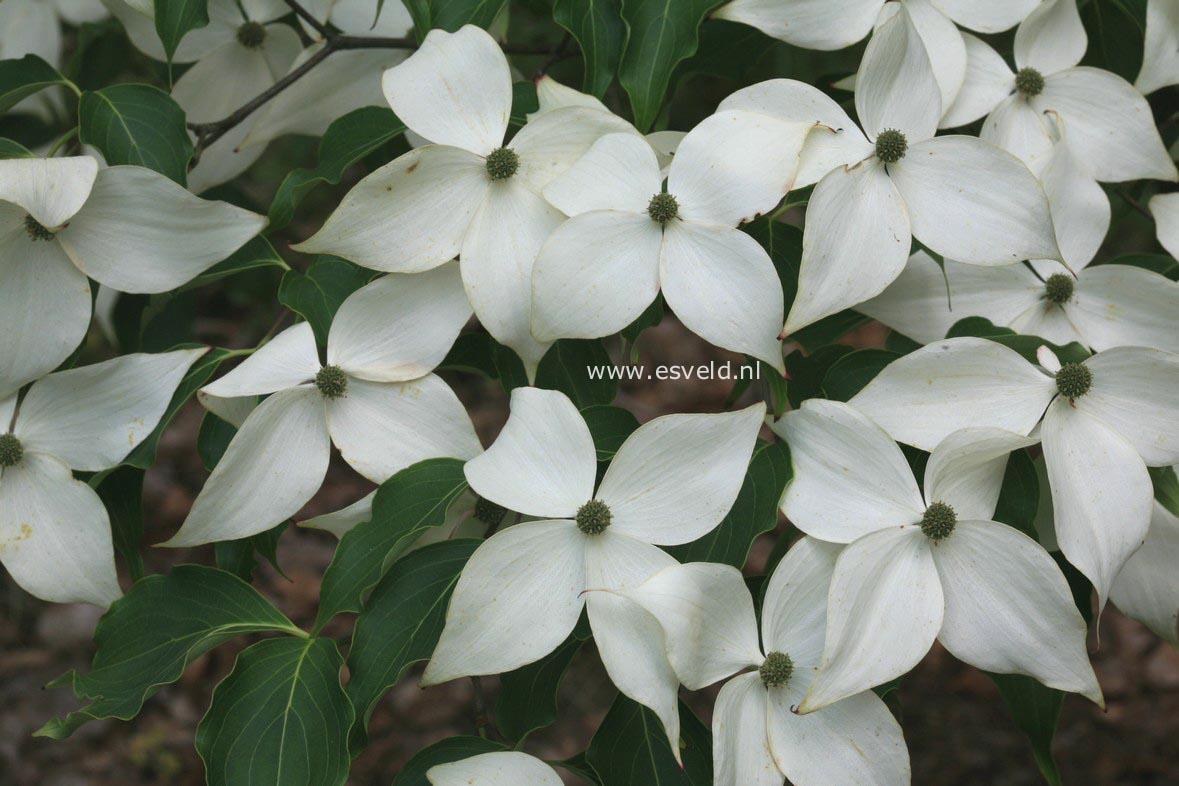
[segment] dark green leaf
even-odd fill
[[[184,289],[199,287],[245,271],[267,267],[276,267],[289,270],[288,266],[266,238],[260,235],[249,241],[228,258],[210,268],[187,284]]]
[[[1064,346],[1051,343],[1038,336],[1017,334],[1009,328],[996,326],[984,317],[967,317],[953,324],[947,333],[947,338],[970,336],[986,338],[1015,350],[1031,363],[1038,364],[1036,353],[1040,346],[1046,346],[1054,352],[1062,363],[1081,362],[1092,354],[1078,342],[1071,342]]]
[[[223,541],[215,543],[215,556],[218,568],[233,574],[244,581],[251,582],[258,563],[255,556],[260,556],[268,561],[280,574],[285,576],[277,563],[277,548],[280,539],[287,529],[289,523],[285,521],[270,529],[246,538],[229,541]]]
[[[787,392],[791,407],[798,408],[805,399],[823,397],[822,384],[827,371],[832,366],[842,357],[854,351],[852,347],[844,345],[829,345],[821,348],[808,356],[797,350],[786,357],[785,362],[789,382]]]
[[[596,773],[586,760],[585,753],[583,752],[574,756],[559,762],[555,762],[556,765],[566,770],[575,774],[587,782],[596,786],[601,786],[601,781]]]
[[[681,701],[679,708],[681,727],[680,751],[684,767],[680,767],[673,756],[662,724],[650,710],[620,694],[595,733],[586,752],[586,759],[600,777],[602,786],[712,786],[711,736],[708,730]]]
[[[512,84],[513,91],[512,104],[509,120],[510,125],[520,127],[526,124],[528,115],[539,110],[539,100],[535,83],[531,81],[519,81]]]
[[[1163,506],[1174,515],[1179,516],[1179,480],[1174,469],[1170,467],[1148,467],[1154,488],[1154,496]]]
[[[438,368],[442,370],[453,370],[479,374],[489,379],[498,379],[499,371],[496,365],[497,343],[489,334],[481,332],[469,332],[460,335]]]
[[[580,46],[584,61],[583,92],[602,98],[614,78],[621,56],[626,34],[626,30],[620,14],[620,0],[555,0],[552,11],[554,21],[569,31]]]
[[[524,387],[529,385],[527,373],[520,358],[511,348],[501,345],[496,342],[495,363],[498,373],[498,377],[505,392],[509,392],[518,387]]]
[[[640,425],[634,415],[627,410],[619,407],[598,405],[584,408],[581,413],[587,424],[594,441],[599,463],[609,461],[625,441]]]
[[[1014,527],[1038,542],[1038,536],[1035,525],[1036,513],[1039,505],[1040,485],[1035,465],[1026,450],[1017,450],[1009,456],[996,509],[993,516],[994,520]]]
[[[826,398],[843,402],[848,401],[867,385],[886,366],[901,356],[897,353],[883,349],[870,348],[858,350],[842,356],[827,370],[821,386]]]
[[[419,42],[423,40],[430,29],[437,28],[453,33],[466,24],[470,24],[486,28],[494,21],[507,0],[404,0],[414,22],[414,30]]]
[[[1141,67],[1144,36],[1146,0],[1097,0],[1080,5],[1081,18],[1091,41],[1081,64],[1112,71],[1130,82],[1134,81]]]
[[[24,158],[35,157],[34,153],[15,141],[7,138],[0,138],[0,160],[15,158]]]
[[[893,330],[885,337],[884,348],[901,355],[907,354],[920,348],[921,344]]]
[[[71,84],[60,73],[41,58],[35,55],[29,54],[19,59],[0,60],[0,113],[6,112],[22,100],[52,85],[67,85]]]
[[[699,49],[694,56],[683,62],[677,76],[697,73],[720,77],[738,82],[748,81],[752,71],[767,55],[772,48],[780,45],[777,41],[751,26],[719,19],[705,20],[701,28]]]
[[[110,165],[128,164],[146,167],[161,173],[182,185],[186,183],[187,166],[193,154],[193,146],[187,130],[184,112],[168,94],[153,86],[141,84],[119,84],[82,94],[79,105],[80,140],[97,148]]]
[[[315,625],[316,631],[336,613],[360,610],[362,595],[378,581],[388,568],[426,529],[443,525],[448,507],[467,489],[462,459],[438,458],[419,462],[399,472],[380,486],[374,499],[372,520],[355,526],[342,538],[324,575]]]
[[[500,691],[496,704],[496,718],[499,731],[518,746],[531,732],[549,725],[555,721],[557,716],[557,691],[561,681],[573,658],[580,649],[584,642],[572,634],[561,646],[540,660],[500,676]]]
[[[990,674],[1017,726],[1027,737],[1031,744],[1036,762],[1046,781],[1054,786],[1061,784],[1061,777],[1051,751],[1052,743],[1064,697],[1063,692],[1044,686],[1033,678],[1021,675]]]
[[[190,660],[235,637],[250,632],[280,631],[301,636],[301,631],[250,586],[226,572],[198,565],[181,565],[166,575],[150,575],[134,584],[124,597],[116,601],[98,622],[94,637],[97,650],[91,672],[85,675],[72,671],[55,680],[50,686],[70,685],[78,698],[93,702],[63,719],[52,719],[36,735],[63,738],[91,719],[114,717],[125,720],[135,717],[146,698],[163,685],[176,681]]]
[[[331,323],[337,310],[346,298],[369,281],[373,273],[346,260],[329,256],[317,256],[305,273],[288,269],[279,285],[278,298],[282,304],[304,317],[311,325],[318,343],[325,347]]]
[[[231,672],[214,690],[210,707],[198,726],[194,746],[204,762],[208,786],[338,786],[346,781],[350,763],[346,737],[355,715],[339,679],[343,661],[333,640],[320,638],[283,638],[261,641],[240,653]]]
[[[656,326],[662,321],[664,313],[663,297],[657,296],[638,318],[620,332],[621,336],[632,345],[631,362],[637,360],[634,346],[642,332],[648,328]]]
[[[560,339],[552,345],[541,360],[536,373],[535,387],[557,390],[566,394],[578,408],[609,404],[617,393],[618,381],[610,378],[608,373],[613,367],[611,359],[600,339]],[[592,378],[595,373],[602,378]]]
[[[197,440],[197,449],[203,465],[206,470],[211,472],[224,454],[237,430],[233,425],[223,420],[211,412],[206,412],[203,417]]]
[[[121,465],[106,475],[95,489],[108,511],[115,549],[126,563],[133,582],[143,577],[143,562],[140,550],[143,533],[142,512],[142,494],[144,469]]]
[[[359,717],[350,734],[350,746],[354,756],[367,744],[367,725],[373,709],[380,697],[398,682],[412,664],[430,657],[441,634],[451,593],[467,560],[482,541],[475,539],[459,539],[430,544],[412,552],[396,562],[374,588],[357,619],[348,661],[351,676],[347,686],[347,693]]]
[[[153,0],[155,24],[156,31],[162,43],[167,59],[171,61],[176,49],[186,34],[192,30],[202,28],[210,24],[207,8],[208,0]]]
[[[506,750],[506,746],[481,737],[471,736],[457,736],[444,739],[425,748],[413,756],[394,780],[392,786],[431,786],[426,777],[427,771],[436,765],[459,761],[481,754]]]

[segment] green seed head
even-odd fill
[[[481,522],[490,526],[498,526],[506,516],[507,509],[481,496],[475,502],[474,514],[476,519]]]
[[[265,40],[267,35],[265,28],[262,24],[250,21],[243,24],[237,29],[236,37],[239,43],[243,46],[250,49],[255,49],[261,46]]]
[[[346,394],[348,383],[347,376],[340,367],[333,365],[327,365],[322,367],[315,377],[315,385],[324,397],[328,399],[338,399]]]
[[[887,164],[895,163],[903,158],[906,154],[908,146],[907,139],[903,133],[895,129],[885,129],[878,134],[874,151],[878,159]]]
[[[519,168],[519,158],[516,152],[507,147],[501,147],[488,154],[486,161],[486,170],[492,180],[501,180],[509,178],[515,175]]]
[[[766,688],[777,688],[785,686],[792,677],[794,665],[790,656],[785,653],[775,651],[768,654],[759,670],[760,676]]]
[[[943,502],[935,501],[928,507],[923,516],[920,525],[922,532],[930,539],[934,541],[940,541],[952,534],[957,522],[957,516],[954,508]]]
[[[23,457],[23,447],[19,439],[14,435],[10,433],[0,434],[0,467],[12,467],[19,463]]]
[[[32,217],[31,215],[27,215],[25,219],[25,229],[31,240],[36,241],[41,241],[50,240],[54,237],[53,233],[46,228]]]
[[[1043,75],[1037,69],[1026,67],[1018,71],[1015,78],[1015,83],[1017,91],[1022,95],[1029,98],[1039,95],[1043,91],[1045,83]]]
[[[612,521],[611,513],[607,505],[599,500],[590,500],[579,508],[575,516],[576,525],[582,532],[588,535],[598,535],[605,531],[610,525]]]
[[[1069,301],[1073,297],[1075,286],[1072,277],[1066,274],[1058,273],[1050,276],[1046,281],[1046,298],[1051,302],[1057,304],[1063,304]]]
[[[666,193],[657,193],[651,197],[648,206],[648,213],[652,220],[661,224],[665,224],[678,216],[678,203],[676,199],[673,195]]]
[[[1058,391],[1063,396],[1071,400],[1081,397],[1089,391],[1092,381],[1092,371],[1086,366],[1079,363],[1065,363],[1055,375]]]

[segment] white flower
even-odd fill
[[[1143,62],[1134,86],[1142,93],[1147,95],[1163,87],[1179,83],[1179,4],[1172,0],[1147,0],[1146,19]]]
[[[201,60],[235,40],[247,20],[262,24],[268,24],[290,13],[290,7],[282,0],[208,0],[209,25],[189,31],[181,40],[171,60],[175,63],[189,63]],[[123,25],[132,44],[143,53],[158,61],[166,61],[167,57],[155,27],[153,0],[102,0],[110,11]]]
[[[783,313],[782,287],[770,257],[752,237],[734,227],[774,207],[791,187],[804,141],[815,125],[815,121],[781,121],[763,114],[730,110],[705,119],[680,142],[667,176],[667,192],[662,191],[663,176],[655,152],[644,138],[628,134],[611,134],[600,138],[574,166],[543,188],[545,199],[572,218],[554,230],[539,252],[533,273],[532,332],[542,342],[564,337],[592,338],[616,333],[637,319],[661,290],[671,308],[687,328],[719,347],[752,355],[784,372],[778,335]]]
[[[1154,195],[1149,202],[1149,209],[1155,219],[1157,237],[1160,243],[1172,257],[1179,258],[1179,192]]]
[[[166,177],[143,167],[119,166],[100,169],[94,157],[26,158],[0,161],[0,397],[56,368],[79,345],[92,316],[89,277],[120,292],[153,293],[174,289],[228,256],[264,227],[265,218],[225,203],[200,200]]]
[[[839,129],[838,140],[820,151],[804,151],[804,168],[809,176],[820,177],[808,204],[797,295],[783,330],[783,336],[880,293],[903,269],[914,236],[930,249],[947,257],[974,264],[1003,265],[1026,259],[1059,258],[1048,201],[1031,172],[1014,157],[981,140],[964,136],[934,137],[940,112],[940,94],[924,47],[914,44],[917,34],[908,12],[903,8],[879,28],[868,45],[857,76],[856,107],[866,137],[831,103],[812,98],[805,111],[820,114]],[[773,82],[770,88],[747,94],[737,106],[775,116],[793,117],[802,110],[789,107],[790,100],[807,94],[790,83]],[[821,174],[822,166],[835,167]]]
[[[625,594],[653,614],[665,632],[667,653],[678,677],[692,691],[753,668],[729,681],[719,692],[713,716],[713,757],[715,786],[780,786],[784,776],[797,786],[858,783],[897,786],[910,783],[909,758],[900,726],[880,698],[866,690],[816,714],[799,715],[794,712],[815,675],[823,648],[828,590],[840,548],[805,537],[792,546],[769,579],[762,608],[760,644],[752,597],[739,570],[730,566],[696,563],[668,567]]]
[[[839,555],[831,585],[827,633],[820,670],[798,710],[807,713],[906,673],[924,657],[936,637],[957,658],[989,672],[1027,674],[1056,689],[1081,693],[1101,705],[1104,701],[1085,650],[1086,627],[1060,568],[1039,544],[1012,527],[992,521],[1010,451],[1034,444],[1036,440],[998,429],[967,429],[950,434],[931,452],[921,491],[903,454],[886,432],[848,404],[812,399],[773,426],[790,444],[795,476],[782,499],[782,510],[799,529],[823,540],[851,544]]]
[[[115,467],[156,428],[182,378],[207,349],[203,347],[158,354],[131,354],[100,363],[50,374],[33,384],[19,404],[15,393],[0,400],[0,559],[17,584],[39,598],[53,602],[85,602],[105,607],[121,595],[115,568],[113,544],[108,514],[94,489],[72,477],[72,470],[96,472]]]
[[[420,274],[381,277],[352,294],[337,311],[328,339],[327,364],[321,367],[311,327],[305,321],[283,331],[234,370],[201,390],[200,399],[207,408],[240,428],[202,490],[180,530],[164,545],[177,547],[245,537],[268,529],[296,513],[321,488],[333,443],[353,469],[377,484],[409,465],[428,458],[450,456],[466,459],[482,450],[465,409],[447,384],[430,372],[442,360],[471,313],[454,264]],[[270,395],[243,419],[242,401],[251,407],[258,395]]]
[[[562,780],[551,767],[539,759],[519,751],[498,751],[473,756],[454,762],[433,766],[426,773],[426,778],[432,786],[561,786]]]
[[[955,102],[941,122],[944,128],[964,125],[986,115],[981,137],[1011,152],[1035,168],[1035,160],[1051,148],[1051,136],[1044,117],[1050,112],[1060,117],[1067,131],[1066,143],[1097,180],[1105,182],[1151,178],[1175,181],[1179,176],[1161,141],[1148,103],[1128,82],[1110,72],[1078,65],[1087,47],[1087,39],[1074,0],[1048,0],[1029,15],[1016,32],[1014,52],[1017,72],[1011,70],[996,51],[976,37],[965,35],[969,60],[966,80]]]
[[[345,198],[318,233],[297,247],[300,251],[333,253],[375,270],[418,273],[460,255],[463,281],[477,317],[495,338],[518,352],[531,377],[548,346],[533,339],[529,325],[533,262],[542,243],[564,217],[539,194],[551,179],[569,167],[604,133],[635,131],[615,115],[588,107],[571,107],[544,113],[504,145],[512,101],[512,82],[507,60],[494,40],[482,29],[467,25],[454,34],[432,29],[419,51],[384,75],[384,93],[390,105],[407,127],[433,143],[410,151],[362,180]]]
[[[614,590],[636,585],[675,560],[656,546],[692,542],[717,526],[737,498],[764,414],[763,403],[735,413],[670,415],[645,423],[621,445],[595,494],[597,463],[594,442],[582,416],[562,392],[519,387],[511,393],[511,415],[493,446],[465,466],[471,490],[506,509],[543,518],[499,531],[476,549],[454,589],[441,638],[423,677],[423,684],[435,684],[463,676],[504,673],[542,658],[568,637],[586,607],[596,645],[611,679],[625,695],[651,708],[662,720],[676,755],[679,727],[675,677],[661,652],[654,658],[649,643],[663,637],[657,622],[632,602],[609,592],[584,592],[588,589]]]
[[[1179,402],[1173,392],[1179,388],[1179,355],[1141,347],[1116,347],[1064,366],[1045,348],[1040,348],[1040,367],[1034,366],[1013,350],[994,342],[975,338],[956,338],[930,344],[891,363],[849,402],[899,441],[929,451],[955,430],[988,426],[1028,435],[1043,418],[1040,433],[1054,507],[1056,532],[1062,552],[1093,584],[1103,608],[1117,572],[1142,544],[1148,530],[1153,489],[1146,467],[1179,463]]]
[[[1111,601],[1125,614],[1143,623],[1159,636],[1179,648],[1179,573],[1174,569],[1179,562],[1179,519],[1155,500],[1150,529],[1143,546],[1126,563],[1114,582],[1110,594]]]

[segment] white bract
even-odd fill
[[[1174,0],[1147,0],[1143,62],[1134,86],[1146,96],[1161,88],[1179,83],[1179,3]]]
[[[1036,440],[996,428],[967,429],[950,434],[931,452],[920,490],[902,451],[885,431],[846,403],[812,399],[773,425],[790,444],[795,475],[782,500],[782,510],[797,527],[813,537],[849,545],[840,553],[831,582],[826,639],[819,671],[798,711],[807,713],[905,674],[921,660],[936,638],[957,658],[988,672],[1028,674],[1052,688],[1081,693],[1101,705],[1105,704],[1085,650],[1086,627],[1060,568],[1038,543],[1010,526],[992,521],[1010,452],[1034,444]]]
[[[87,331],[91,315],[90,278],[121,292],[156,293],[177,288],[231,254],[265,226],[265,218],[225,203],[200,200],[169,179],[153,171],[135,166],[117,166],[100,169],[94,157],[22,158],[0,161],[0,397],[56,368],[75,349]]]
[[[311,325],[305,321],[283,331],[230,373],[199,391],[200,400],[210,411],[240,427],[200,493],[179,532],[164,545],[177,547],[241,538],[270,529],[299,511],[323,484],[333,443],[356,472],[379,484],[410,464],[432,457],[470,458],[482,449],[465,409],[447,384],[431,372],[445,356],[471,312],[454,264],[416,275],[392,275],[379,278],[352,294],[337,311],[327,342],[327,364],[321,366]],[[269,396],[251,411],[257,396]]]
[[[623,594],[648,610],[658,620],[665,634],[667,654],[681,682],[693,691],[749,669],[758,670],[737,675],[719,691],[713,717],[713,765],[715,786],[780,786],[784,777],[797,786],[821,786],[850,783],[901,786],[910,782],[910,764],[902,730],[884,702],[871,691],[864,691],[813,714],[799,715],[794,712],[815,675],[823,648],[828,590],[839,547],[804,538],[792,546],[769,579],[762,610],[761,641],[752,599],[740,571],[730,566],[695,562],[666,568]]]
[[[1143,546],[1126,563],[1111,587],[1110,599],[1123,613],[1143,623],[1159,636],[1179,648],[1179,573],[1174,569],[1179,562],[1179,518],[1155,500],[1150,528]]]
[[[536,661],[551,652],[569,635],[586,607],[598,651],[613,682],[624,694],[652,709],[663,723],[678,758],[679,723],[675,676],[660,650],[653,653],[649,644],[662,638],[658,623],[635,604],[615,594],[585,590],[617,590],[636,585],[676,561],[657,546],[683,544],[702,537],[722,522],[740,489],[766,409],[762,403],[734,413],[667,415],[644,424],[620,446],[595,494],[597,459],[593,438],[580,414],[564,393],[519,387],[512,392],[510,418],[492,447],[466,464],[466,476],[474,492],[510,510],[544,518],[500,530],[477,549],[463,570],[447,610],[445,628],[423,677],[423,684],[435,684],[463,676],[504,673]]]
[[[812,114],[827,126],[840,130],[834,141],[812,134],[816,149],[804,149],[800,181],[818,180],[808,203],[797,295],[783,328],[783,336],[880,293],[903,269],[914,236],[937,254],[972,264],[1005,265],[1028,259],[1060,259],[1047,197],[1031,172],[1013,156],[977,138],[962,136],[934,137],[941,112],[940,94],[928,57],[908,12],[903,8],[878,28],[867,48],[857,76],[855,103],[865,137],[835,103],[788,80],[776,80],[743,90],[721,105],[721,109],[744,109],[786,119]]]
[[[1050,114],[1058,116],[1065,129],[1065,142],[1097,180],[1105,182],[1150,178],[1176,181],[1179,176],[1161,141],[1148,103],[1128,82],[1110,72],[1078,65],[1089,43],[1074,0],[1048,0],[1029,15],[1016,32],[1014,73],[997,52],[981,40],[967,34],[968,74],[958,97],[942,121],[943,128],[964,125],[987,115],[980,137],[1008,150],[1031,166],[1051,148],[1051,134],[1045,118]]]
[[[434,29],[410,59],[386,72],[382,83],[390,106],[407,127],[432,143],[412,150],[365,178],[347,195],[319,232],[297,247],[301,251],[336,254],[371,269],[393,272],[420,272],[460,256],[463,281],[476,315],[493,337],[518,352],[531,378],[548,345],[534,340],[530,328],[531,278],[537,250],[565,217],[542,197],[541,189],[572,164],[603,134],[635,131],[621,118],[591,107],[573,107],[545,112],[505,143],[512,101],[512,80],[507,60],[498,45],[483,29],[467,25],[454,34]]]
[[[1153,489],[1146,467],[1179,463],[1179,402],[1173,392],[1179,388],[1179,355],[1141,347],[1115,347],[1063,367],[1046,347],[1040,348],[1038,368],[1012,349],[991,341],[963,337],[930,344],[893,362],[848,403],[878,423],[893,439],[929,451],[956,430],[975,427],[998,428],[1026,435],[1038,426],[1051,487],[1057,537],[1063,554],[1093,583],[1103,608],[1116,574],[1144,541],[1148,530]]]
[[[1149,201],[1149,209],[1155,219],[1157,237],[1160,243],[1171,256],[1179,259],[1179,192],[1154,195]]]
[[[51,602],[87,602],[104,608],[120,596],[109,517],[99,496],[89,485],[73,478],[72,471],[97,472],[113,468],[152,433],[189,368],[208,350],[203,347],[158,354],[131,354],[92,365],[53,373],[37,381],[19,402],[15,393],[0,399],[0,559],[17,584],[35,596]]]
[[[99,21],[108,15],[100,0],[4,0],[0,5],[0,60],[17,59],[31,54],[39,57],[55,68],[61,69],[63,49],[62,23],[77,25]],[[8,111],[17,112],[28,111],[49,121],[62,105],[59,95],[43,93],[26,99]]]
[[[539,251],[532,277],[532,333],[542,343],[564,337],[591,338],[615,334],[639,317],[660,291],[685,327],[719,347],[751,355],[784,372],[778,333],[782,321],[783,301],[780,281],[768,253],[749,235],[734,227],[774,207],[792,186],[804,140],[816,125],[814,121],[781,121],[762,114],[730,110],[708,117],[680,142],[668,172],[666,193],[657,155],[646,140],[633,134],[612,134],[601,137],[575,165],[544,187],[544,198],[571,218],[554,230]]]
[[[455,762],[433,766],[425,774],[431,786],[562,786],[562,780],[550,766],[535,757],[516,751],[499,751],[472,756]]]

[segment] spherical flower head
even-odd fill
[[[500,147],[489,154],[486,159],[486,169],[491,180],[501,180],[509,178],[515,175],[519,168],[519,157],[517,153],[508,147]]]
[[[490,526],[498,526],[505,517],[507,510],[502,506],[489,500],[484,497],[480,496],[475,503],[474,512],[475,518],[479,521]]]
[[[54,234],[46,228],[32,217],[31,215],[27,215],[25,219],[25,229],[31,240],[36,241],[52,240]]]
[[[612,516],[608,506],[600,500],[590,500],[579,508],[575,515],[575,523],[582,532],[588,535],[598,535],[605,531],[612,522]]]
[[[333,365],[327,365],[322,367],[315,377],[315,385],[323,396],[328,399],[338,399],[346,394],[348,383],[347,376],[340,367]]]
[[[1058,273],[1050,276],[1046,281],[1046,298],[1051,302],[1057,304],[1063,304],[1069,301],[1073,297],[1075,286],[1072,277],[1066,274]]]
[[[255,49],[261,46],[265,41],[267,34],[264,26],[256,22],[251,21],[243,23],[237,30],[236,36],[239,43],[243,46],[249,49]]]
[[[676,199],[673,195],[666,193],[657,193],[651,197],[648,206],[647,211],[652,220],[661,224],[665,224],[678,216],[678,203]]]
[[[922,531],[931,541],[940,541],[952,534],[957,522],[957,515],[953,507],[943,502],[934,501],[926,510],[922,518],[920,525]]]
[[[879,133],[876,140],[875,153],[878,159],[884,163],[889,164],[895,163],[905,157],[908,146],[907,139],[903,133],[895,129],[885,129]]]
[[[1092,371],[1086,366],[1079,363],[1065,363],[1055,375],[1058,391],[1061,395],[1071,400],[1081,397],[1089,391],[1092,381]]]
[[[6,468],[14,466],[22,460],[23,456],[23,447],[19,439],[14,435],[10,433],[0,434],[0,467]]]
[[[792,677],[794,664],[790,656],[785,653],[775,651],[768,654],[759,670],[759,674],[765,688],[777,688],[785,686]]]
[[[1016,90],[1025,97],[1030,98],[1038,95],[1043,91],[1045,84],[1044,78],[1040,71],[1030,67],[1023,67],[1017,73],[1015,79]]]

